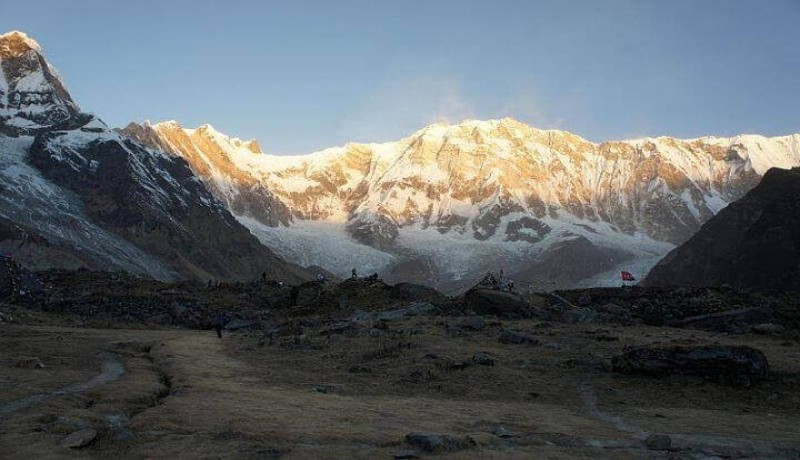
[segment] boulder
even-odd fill
[[[651,450],[669,450],[671,447],[671,440],[670,436],[666,435],[658,434],[650,434],[644,441],[645,447]]]
[[[405,441],[412,446],[417,448],[427,453],[442,453],[455,451],[469,446],[469,441],[465,439],[460,439],[453,436],[433,434],[410,433],[405,436]]]
[[[475,288],[468,291],[464,297],[464,303],[467,308],[480,315],[494,315],[502,318],[513,319],[529,318],[533,316],[533,309],[523,298],[515,294],[508,292],[496,290],[480,288]]]
[[[468,330],[471,331],[480,331],[484,329],[486,325],[486,322],[483,317],[475,315],[471,316],[461,317],[455,319],[448,324],[448,329],[452,331]]]
[[[612,360],[612,366],[615,371],[627,374],[641,374],[659,376],[678,374],[695,375],[714,379],[721,382],[736,385],[748,386],[753,382],[764,380],[768,376],[769,367],[767,359],[761,351],[748,347],[720,346],[704,346],[686,347],[682,346],[666,347],[640,347],[631,349]]]
[[[435,302],[433,303],[447,301],[447,297],[438,291],[430,287],[422,285],[410,283],[398,283],[391,288],[391,297],[398,300],[418,302],[420,301]]]
[[[508,344],[527,344],[538,345],[539,343],[538,339],[528,334],[523,333],[511,330],[502,330],[499,340],[501,343]]]
[[[500,438],[511,438],[516,436],[506,428],[502,426],[497,426],[499,427],[495,427],[492,431],[493,432],[491,433]]]
[[[97,431],[91,428],[86,428],[74,432],[62,439],[59,443],[62,447],[77,449],[84,447],[92,443],[98,435]]]
[[[477,365],[493,366],[495,365],[495,361],[493,357],[485,353],[476,353],[472,358],[472,362]]]
[[[28,369],[42,369],[46,366],[42,362],[38,357],[23,357],[15,358],[12,364],[12,367]]]
[[[778,335],[784,332],[785,328],[779,324],[767,323],[753,325],[750,331],[757,334],[766,335]]]

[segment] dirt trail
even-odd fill
[[[675,434],[669,434],[672,441],[672,449],[677,451],[697,453],[703,458],[731,457],[736,458],[750,458],[797,459],[800,453],[797,446],[788,446],[781,443],[758,441],[720,436]],[[652,433],[631,424],[621,417],[601,410],[598,406],[596,394],[590,385],[583,383],[579,387],[581,398],[588,413],[594,418],[611,423],[621,432],[629,433],[634,442],[640,443],[646,440]],[[601,439],[591,443],[599,445],[606,445]]]
[[[36,394],[0,405],[0,419],[31,405],[46,402],[64,395],[82,393],[102,385],[118,380],[124,374],[124,368],[117,355],[112,353],[103,354],[104,361],[102,365],[101,372],[90,379],[86,381],[70,384],[52,392]]]

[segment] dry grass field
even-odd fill
[[[226,331],[221,341],[212,331],[74,328],[51,325],[4,325],[0,335],[0,453],[7,458],[109,457],[151,458],[391,458],[406,455],[468,458],[798,458],[800,447],[800,347],[795,340],[771,336],[715,334],[683,329],[597,324],[564,324],[525,320],[484,320],[473,331],[459,318],[435,315],[410,317],[341,331],[300,321],[279,331]],[[771,362],[770,378],[746,388],[688,376],[654,377],[621,375],[610,370],[610,359],[631,344],[745,344],[762,350]],[[430,452],[405,440],[408,433],[439,435],[444,444]],[[506,328],[534,335],[539,344],[502,344],[498,338]],[[88,428],[96,432],[91,442],[79,449],[64,446],[67,435]],[[653,434],[670,436],[669,448],[655,444]],[[37,357],[43,368],[32,362],[25,357]]]

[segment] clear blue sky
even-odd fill
[[[208,122],[230,135],[257,139],[271,153],[303,153],[349,141],[394,140],[436,120],[482,119],[510,116],[539,127],[567,129],[594,141],[649,135],[693,136],[747,132],[774,135],[800,131],[800,0],[587,1],[415,0],[391,1],[154,1],[6,0],[0,16],[0,30],[22,29],[41,43],[50,61],[60,70],[78,103],[116,127],[132,120],[178,119],[185,127]]]

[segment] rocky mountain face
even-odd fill
[[[78,267],[128,271],[161,279],[189,278],[204,279],[253,279],[265,272],[276,279],[299,280],[308,276],[303,270],[284,261],[259,242],[205,187],[195,176],[185,160],[120,136],[96,117],[82,112],[71,98],[58,74],[46,61],[38,44],[22,33],[13,32],[0,36],[0,207],[0,245],[6,253],[35,268]]]
[[[159,146],[186,159],[219,199],[264,242],[291,261],[319,265],[343,277],[353,266],[391,278],[403,278],[450,288],[468,284],[488,270],[503,269],[541,287],[557,287],[588,283],[616,283],[620,267],[642,274],[673,247],[687,240],[707,220],[751,189],[769,167],[800,165],[800,135],[771,138],[747,135],[725,138],[708,137],[688,141],[664,137],[595,144],[568,132],[539,130],[510,119],[432,125],[400,141],[381,144],[349,144],[305,156],[287,157],[262,154],[254,145],[217,133],[207,126],[186,130],[174,122],[128,126],[122,132],[152,147]]]
[[[682,245],[672,251],[651,270],[644,283],[650,286],[680,285],[685,286],[713,286],[728,285],[735,287],[780,292],[800,292],[800,168],[788,169],[771,169],[765,174],[759,185],[739,200],[731,204],[711,219],[692,237]]]
[[[193,130],[183,130],[174,122],[167,122],[156,125],[131,123],[119,132],[124,135],[160,151],[166,152],[176,157],[185,159],[196,176],[202,179],[207,188],[236,215],[250,215],[269,226],[286,225],[292,217],[283,202],[275,198],[265,185],[250,174],[241,174],[236,167],[232,155],[260,153],[260,147],[255,140],[245,142],[235,138],[232,139],[222,135],[209,125],[205,125]]]

